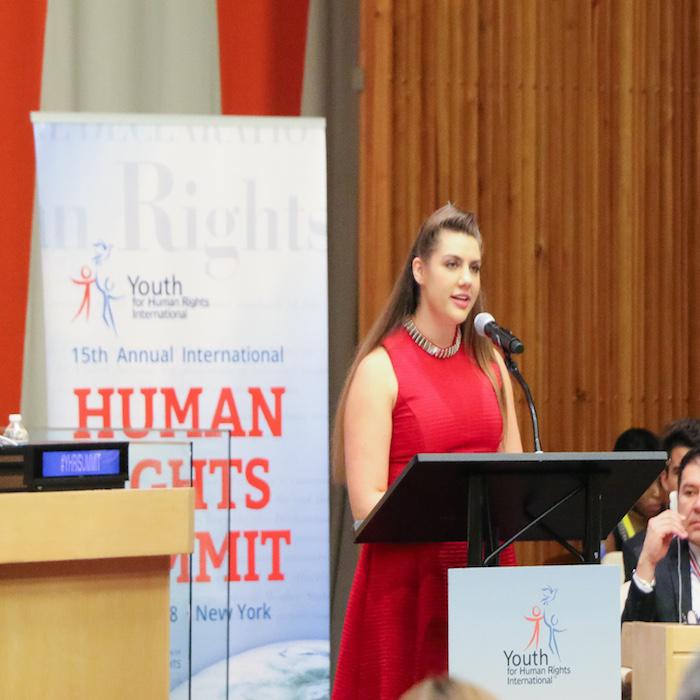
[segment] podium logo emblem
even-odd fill
[[[556,610],[555,602],[559,591],[551,586],[544,586],[541,590],[541,595],[538,603],[534,604],[529,613],[524,616],[525,620],[531,623],[531,636],[524,650],[541,650],[546,640],[546,647],[557,659],[561,659],[558,640],[559,635],[567,630],[561,626]]]

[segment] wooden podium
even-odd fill
[[[170,555],[193,551],[193,492],[191,488],[174,489],[0,493],[0,698],[26,699],[167,699],[169,682],[169,583]]]
[[[629,622],[622,625],[622,665],[632,669],[632,700],[671,700],[675,698],[688,664],[700,650],[700,626],[669,623],[655,623]]]

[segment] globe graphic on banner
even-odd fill
[[[330,694],[329,665],[329,643],[322,640],[295,640],[288,642],[278,643],[255,648],[229,658],[228,697],[244,700],[326,700]],[[226,676],[226,658],[198,672],[191,681],[193,699],[224,700],[227,696],[223,680]],[[171,700],[189,700],[188,683],[184,682],[170,693]]]

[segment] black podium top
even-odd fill
[[[420,542],[465,541],[467,532],[469,484],[470,478],[482,476],[491,518],[502,540],[516,534],[536,517],[586,483],[594,482],[600,495],[600,523],[603,536],[610,532],[665,467],[665,452],[620,452],[600,453],[564,452],[560,453],[417,454],[409,463],[361,525],[356,534],[355,542]],[[583,539],[586,519],[586,496],[581,492],[573,495],[526,533],[523,540],[551,540],[551,529],[566,540]]]

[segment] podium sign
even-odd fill
[[[593,565],[572,566],[451,569],[448,574],[449,588],[449,675],[479,684],[504,700],[521,699],[545,700],[549,698],[576,700],[620,697],[620,636],[619,573],[616,568]]]

